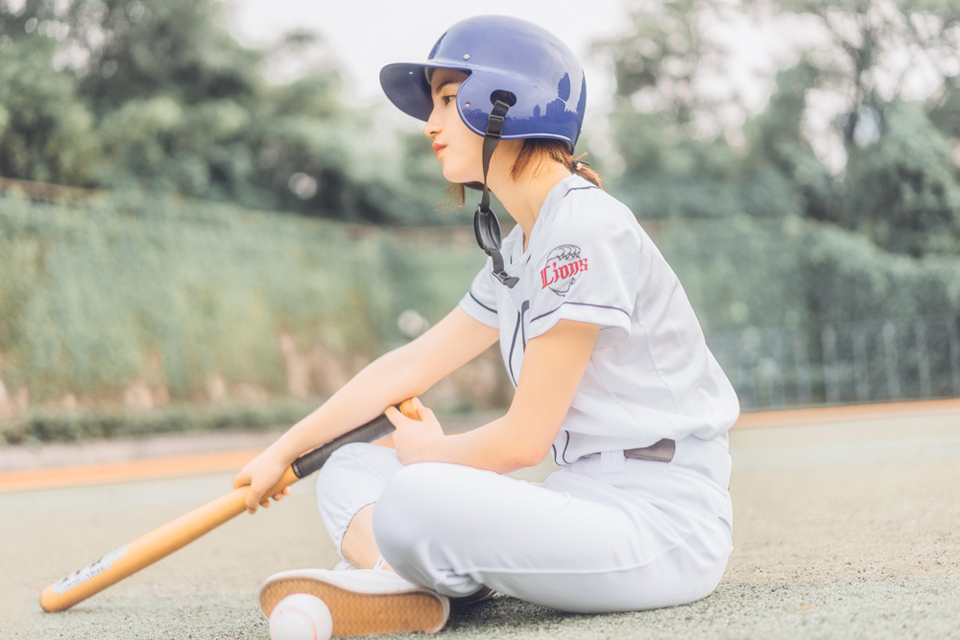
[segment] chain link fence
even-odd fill
[[[825,324],[816,331],[786,329],[751,329],[713,334],[708,339],[708,344],[736,389],[744,410],[770,409],[810,405],[878,402],[960,396],[960,318],[953,316],[934,316],[845,323]]]

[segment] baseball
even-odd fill
[[[269,623],[269,632],[271,640],[329,640],[332,633],[332,619],[328,608],[323,601],[316,597],[308,594],[299,593],[287,596],[278,603],[271,613]]]

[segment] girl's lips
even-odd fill
[[[443,145],[435,142],[432,146],[435,153],[438,157],[442,151],[442,150],[446,148],[446,145]]]

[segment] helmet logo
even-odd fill
[[[557,94],[560,99],[565,102],[569,100],[571,95],[571,79],[569,73],[564,73],[564,75],[560,78],[557,89]]]

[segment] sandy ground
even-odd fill
[[[649,612],[593,616],[566,614],[502,597],[455,614],[439,638],[491,639],[728,638],[960,638],[960,409],[922,412],[895,410],[834,415],[823,413],[785,419],[769,416],[766,423],[792,426],[735,429],[730,436],[734,462],[735,550],[722,583],[712,596],[695,604]],[[332,566],[337,558],[316,513],[312,482],[299,482],[290,498],[255,516],[243,515],[165,559],[67,611],[54,614],[42,613],[36,600],[41,590],[53,581],[228,489],[232,473],[221,473],[0,493],[0,585],[0,638],[135,639],[267,639],[267,627],[253,598],[263,577],[287,568]],[[550,472],[549,464],[525,472],[531,480]],[[91,456],[89,444],[85,454],[64,455],[61,464]]]

